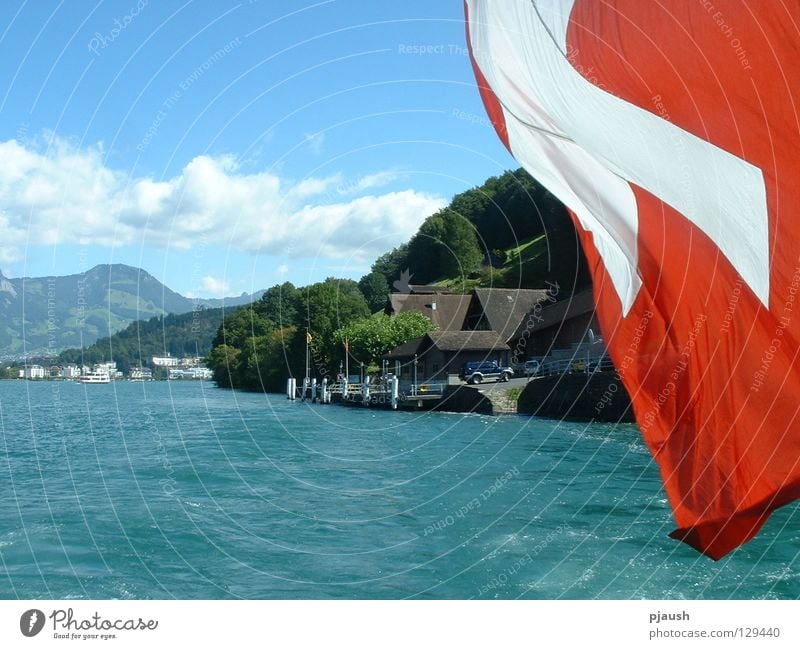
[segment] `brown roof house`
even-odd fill
[[[571,353],[585,344],[590,330],[598,332],[591,289],[558,301],[551,289],[524,289],[478,288],[470,295],[447,294],[432,292],[436,287],[420,287],[421,293],[394,293],[389,296],[386,313],[393,314],[409,311],[418,311],[429,317],[440,329],[396,348],[383,357],[392,364],[400,361],[402,378],[413,378],[415,358],[418,381],[458,374],[466,361],[495,360],[505,365],[521,363],[530,358],[541,358],[556,349]]]
[[[435,331],[397,347],[383,357],[392,368],[399,361],[401,379],[412,380],[416,377],[417,381],[444,380],[450,375],[458,374],[465,362],[479,360],[495,360],[503,364],[508,364],[510,348],[495,331],[468,331]]]
[[[508,342],[519,328],[522,320],[535,306],[548,298],[547,290],[511,289],[477,289],[468,295],[435,292],[436,287],[411,285],[409,293],[394,293],[389,296],[386,311],[389,315],[409,311],[420,312],[427,316],[437,325],[439,330],[395,348],[382,358],[393,364],[400,361],[402,379],[412,379],[416,360],[417,380],[445,379],[447,375],[458,374],[466,361],[495,360],[507,366],[511,360],[511,347]]]
[[[466,328],[478,330],[495,330],[507,343],[514,335],[524,318],[539,305],[547,301],[550,295],[549,291],[545,289],[518,289],[478,288],[473,291],[473,296],[467,316]]]
[[[524,358],[540,357],[552,355],[555,350],[575,349],[579,345],[601,343],[599,325],[596,315],[592,289],[587,289],[559,301],[543,303],[541,307],[534,310],[519,326],[512,338],[515,355]],[[595,350],[592,355],[602,355],[605,351],[605,347]]]
[[[389,315],[393,315],[414,310],[430,318],[440,331],[458,331],[464,329],[464,324],[472,299],[471,295],[440,293],[391,293],[389,297],[385,311]]]

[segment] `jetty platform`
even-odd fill
[[[415,384],[390,377],[368,383],[335,382],[331,384],[310,382],[298,388],[287,384],[287,397],[324,405],[331,404],[353,407],[419,411],[430,410],[498,415],[527,415],[575,421],[626,422],[634,421],[629,397],[615,371],[605,369],[601,371],[553,374],[528,378],[519,378],[508,381],[468,385],[453,377],[445,381],[432,381]]]

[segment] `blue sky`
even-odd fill
[[[365,0],[300,1],[108,0],[104,2],[41,0],[0,4],[3,58],[0,62],[0,204],[0,267],[7,277],[78,273],[100,263],[125,263],[142,267],[180,293],[208,297],[258,290],[288,279],[299,286],[329,276],[360,278],[375,257],[408,239],[424,219],[456,194],[516,165],[487,122],[466,53],[461,2]]]

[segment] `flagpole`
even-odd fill
[[[309,357],[310,337],[310,333],[307,327],[306,344],[306,350],[305,371],[305,375],[306,379],[310,379],[309,372]]]
[[[349,340],[350,339],[346,338],[345,345],[345,351],[346,353],[345,358],[345,378],[349,377]]]

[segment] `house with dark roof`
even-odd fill
[[[593,343],[600,332],[599,324],[596,315],[592,289],[587,289],[562,300],[544,303],[541,307],[534,310],[519,326],[512,338],[516,343],[515,354],[527,358],[536,358],[551,355],[554,350],[574,349],[576,345]],[[523,349],[524,353],[518,354],[518,349]],[[597,350],[600,355],[604,354],[603,350]]]
[[[448,374],[458,374],[465,362],[477,360],[495,360],[502,364],[508,364],[510,348],[495,331],[468,331],[435,331],[397,347],[382,357],[388,361],[391,369],[399,361],[401,379],[413,380],[415,365],[418,380],[446,379]]]
[[[495,360],[505,365],[521,363],[530,358],[539,358],[552,354],[553,350],[562,350],[562,355],[571,354],[599,331],[595,315],[592,291],[587,290],[558,301],[550,289],[478,288],[469,295],[447,294],[432,292],[436,287],[425,286],[420,293],[395,293],[389,296],[386,311],[389,315],[413,310],[423,313],[438,326],[438,330],[396,348],[383,357],[391,365],[400,361],[402,378],[412,378],[415,361],[418,380],[428,380],[458,373],[466,361]],[[604,351],[602,346],[597,348],[601,356]]]
[[[472,295],[437,293],[391,293],[389,297],[385,311],[389,315],[393,315],[414,310],[426,316],[437,326],[440,331],[459,331],[464,329],[465,320],[472,301]]]
[[[496,331],[505,342],[509,343],[514,337],[524,319],[538,306],[550,299],[550,292],[546,289],[522,289],[478,288],[473,291],[473,297],[466,317],[465,328],[475,330],[489,330]]]
[[[410,293],[423,294],[452,294],[451,290],[447,288],[434,285],[427,285],[409,284],[408,287]]]

